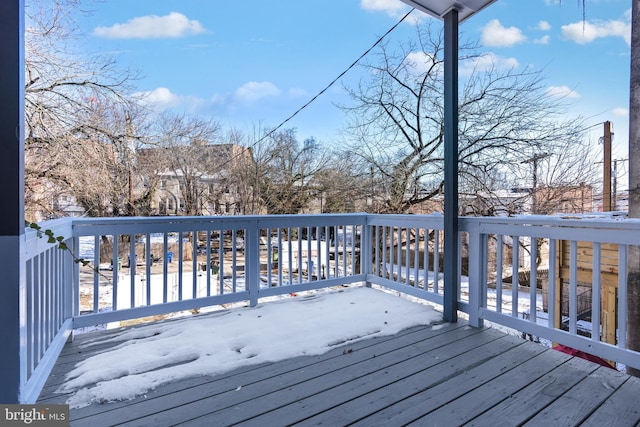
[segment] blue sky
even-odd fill
[[[203,0],[106,0],[92,5],[93,14],[80,20],[88,48],[113,54],[122,65],[141,72],[141,79],[136,82],[139,92],[148,93],[147,101],[159,111],[164,109],[183,110],[216,119],[225,126],[233,126],[247,131],[257,126],[274,127],[299,108],[343,71],[410,9],[398,0],[245,0],[241,1]],[[538,0],[497,0],[494,4],[460,25],[461,37],[481,44],[484,51],[491,53],[497,63],[523,70],[527,67],[544,70],[549,92],[571,102],[571,113],[585,117],[588,125],[612,120],[614,128],[614,158],[626,158],[628,126],[630,0],[586,0],[586,23],[580,1]],[[297,128],[300,139],[313,136],[326,143],[338,140],[343,114],[334,104],[348,101],[341,84],[355,85],[364,71],[356,67],[315,102],[285,126]],[[416,21],[431,19],[417,10],[388,37],[391,43],[411,41]],[[596,126],[586,141],[595,144],[602,133],[601,126]]]

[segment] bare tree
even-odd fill
[[[225,172],[226,186],[235,188],[237,198],[238,210],[245,214],[261,214],[265,212],[264,205],[261,200],[258,183],[261,171],[253,155],[254,150],[243,133],[236,129],[231,129],[227,134],[226,141],[235,148],[235,153],[229,158],[225,168]]]
[[[584,213],[593,211],[593,188],[598,180],[597,171],[598,153],[582,144],[582,133],[576,133],[555,144],[550,143],[545,146],[548,151],[538,153],[530,152],[529,156],[519,163],[506,164],[488,171],[483,175],[473,176],[462,186],[468,191],[460,195],[462,211],[466,214],[485,215],[528,213],[544,215],[559,213]]]
[[[261,138],[255,143],[251,144],[255,163],[253,167],[255,180],[252,185],[258,192],[261,202],[269,214],[284,214],[299,213],[308,205],[312,190],[312,178],[325,167],[325,158],[320,146],[312,137],[300,143],[295,136],[295,130],[289,129],[273,133],[268,131],[265,138]]]
[[[25,177],[27,218],[35,219],[36,211],[44,211],[51,215],[59,214],[54,202],[62,193],[74,198],[76,190],[85,185],[74,181],[70,173],[77,169],[78,163],[70,163],[72,159],[95,155],[97,159],[117,148],[91,146],[95,143],[113,141],[122,124],[109,122],[113,115],[108,115],[97,120],[96,109],[125,111],[133,108],[126,96],[132,76],[127,70],[121,70],[111,58],[87,55],[79,46],[77,29],[71,17],[72,11],[79,10],[80,1],[74,0],[62,0],[54,2],[31,0],[26,9],[25,53],[26,65],[25,92],[25,109],[26,129],[25,146],[26,154]],[[82,200],[85,196],[79,196],[80,201],[90,214],[103,214],[107,212],[96,201]]]
[[[142,152],[146,158],[144,162],[148,164],[151,155],[156,165],[144,167],[148,172],[152,166],[156,168],[155,177],[173,180],[178,183],[177,188],[164,190],[172,192],[171,196],[175,201],[182,215],[202,215],[205,205],[210,199],[212,184],[217,184],[216,188],[220,191],[221,183],[220,172],[228,161],[230,153],[224,154],[227,150],[221,150],[219,145],[214,144],[220,138],[220,125],[212,120],[206,120],[183,114],[165,114],[160,117],[157,123],[157,135],[153,147]]]
[[[333,213],[358,212],[372,210],[372,201],[368,176],[360,176],[356,174],[357,168],[353,167],[349,157],[340,152],[328,153],[328,160],[326,167],[316,173],[312,181],[310,194],[315,194],[316,205],[313,210],[323,213]]]
[[[532,181],[531,194],[531,212],[535,214],[574,213],[587,213],[593,211],[592,196],[594,186],[599,180],[597,163],[599,159],[599,153],[580,143],[583,135],[575,135],[575,138],[568,139],[557,145],[552,152],[543,153],[539,162],[526,162],[533,169],[529,173]]]
[[[443,192],[444,129],[442,56],[443,34],[427,25],[418,27],[417,41],[394,49],[382,44],[376,58],[365,65],[369,78],[360,82],[358,87],[348,89],[353,101],[352,105],[343,107],[351,120],[346,132],[353,142],[352,152],[360,156],[365,164],[371,168],[380,186],[377,191],[385,200],[385,212],[407,212],[412,206],[434,198]],[[491,61],[491,56],[481,57],[472,46],[463,46],[462,69],[470,71],[463,75],[461,97],[459,103],[459,156],[460,192],[478,194],[479,186],[495,171],[504,171],[504,164],[518,164],[531,153],[549,149],[560,141],[575,140],[580,124],[580,120],[562,121],[560,115],[566,112],[563,103],[546,95],[541,74],[527,70],[519,73],[516,69],[501,69],[495,64],[482,70],[477,64]]]

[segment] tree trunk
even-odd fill
[[[632,29],[631,52],[630,89],[629,122],[629,216],[633,218],[640,218],[640,0],[632,0]],[[629,349],[640,351],[640,246],[631,246],[628,256],[628,273],[627,280],[628,292],[627,345]],[[640,369],[628,369],[628,373],[640,377]]]

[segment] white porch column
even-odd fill
[[[0,5],[0,94],[0,178],[3,207],[0,211],[0,344],[0,368],[3,372],[0,384],[0,403],[18,403],[22,400],[21,392],[26,380],[24,345],[25,335],[25,312],[22,308],[26,304],[25,293],[25,268],[22,255],[24,236],[24,28],[24,0],[1,0]]]

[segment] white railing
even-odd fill
[[[627,350],[627,254],[640,244],[640,221],[592,217],[565,218],[542,216],[524,216],[515,218],[460,218],[460,230],[468,235],[469,273],[469,295],[467,300],[459,303],[468,314],[472,324],[477,327],[485,320],[512,328],[532,337],[538,337],[574,348],[599,357],[640,369],[640,352]],[[515,300],[522,299],[518,273],[521,265],[531,273],[524,300],[529,302],[520,310]],[[537,273],[541,265],[547,272],[548,282],[541,295],[537,287]],[[503,268],[505,264],[510,265],[511,284],[505,289]],[[489,283],[495,284],[495,303],[489,304]],[[589,315],[589,321],[581,321],[580,316],[584,312]],[[582,300],[580,290],[588,292],[591,296]],[[510,261],[505,254],[505,247],[511,251]],[[495,261],[489,262],[491,256]]]
[[[360,254],[358,243],[366,219],[366,215],[326,215],[306,216],[193,217],[75,220],[73,227],[73,238],[98,269],[100,274],[93,274],[93,270],[80,268],[80,298],[75,310],[74,326],[79,327],[243,301],[255,305],[259,298],[363,281],[366,277],[358,271]]]
[[[327,287],[360,283],[395,290],[443,306],[446,291],[442,274],[443,217],[439,215],[386,215],[348,214],[340,215],[315,215],[68,219],[42,224],[64,238],[75,255],[91,262],[89,267],[75,261],[69,252],[57,249],[33,232],[26,233],[26,334],[24,354],[25,401],[35,399],[71,330],[125,320],[239,302],[255,305],[262,298]],[[640,369],[640,354],[626,349],[626,260],[630,245],[640,243],[640,221],[564,219],[549,217],[494,218],[461,217],[457,298],[459,311],[467,314],[471,325],[480,326],[486,320],[526,334],[562,344]],[[580,298],[580,289],[591,289],[591,329],[602,333],[588,334],[579,318],[585,307]],[[543,270],[550,280],[539,290],[536,273]],[[528,270],[528,283],[520,283],[519,276]],[[618,317],[604,319],[600,312]]]
[[[72,311],[74,292],[73,260],[70,252],[61,250],[49,243],[46,236],[31,229],[25,235],[25,284],[20,318],[25,322],[24,335],[21,340],[22,346],[20,350],[22,361],[20,369],[24,384],[24,388],[21,394],[24,401],[35,401],[49,374],[61,350],[71,333],[73,325]],[[70,219],[46,223],[46,229],[51,231],[55,236],[68,236],[63,242],[70,245],[72,232]]]
[[[370,257],[363,262],[370,267],[367,278],[368,282],[424,299],[442,306],[444,291],[442,272],[443,217],[439,215],[368,215],[367,239],[370,250],[366,252]]]
[[[526,216],[511,218],[487,217],[479,218],[461,217],[458,224],[460,229],[457,292],[458,310],[467,314],[472,326],[481,326],[485,320],[519,332],[524,336],[562,344],[613,362],[640,368],[640,353],[627,350],[627,260],[629,251],[640,246],[640,221],[593,215],[568,217]],[[370,238],[373,253],[368,282],[428,300],[442,306],[444,293],[442,270],[443,221],[441,216],[377,215],[368,218]],[[524,272],[527,280],[519,280]]]

